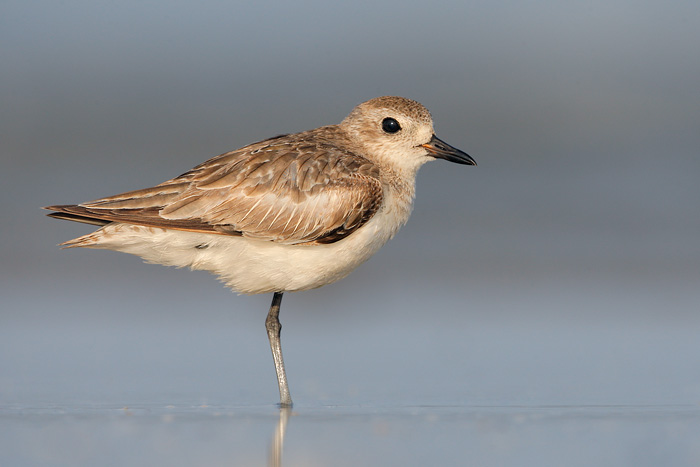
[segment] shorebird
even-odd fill
[[[54,205],[43,208],[54,211],[47,216],[101,226],[97,231],[60,244],[66,248],[80,247],[115,250],[140,256],[147,262],[211,272],[236,292],[246,294],[274,293],[266,320],[266,327],[277,374],[281,407],[292,406],[281,350],[279,312],[283,293],[312,289],[340,280],[369,258],[405,224],[412,210],[416,172],[427,161],[442,159],[460,164],[477,165],[470,156],[440,140],[434,133],[431,115],[425,107],[410,99],[386,96],[369,100],[359,105],[339,124],[267,139],[212,158],[179,176],[153,187],[128,192],[75,205]]]

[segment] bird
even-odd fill
[[[97,230],[61,244],[65,249],[78,247],[113,250],[139,256],[147,262],[211,272],[235,292],[242,294],[274,294],[266,320],[266,328],[276,370],[281,407],[291,407],[292,403],[282,355],[279,314],[283,293],[313,289],[342,279],[377,252],[407,221],[412,211],[417,170],[426,162],[439,159],[466,165],[477,165],[473,157],[437,138],[430,112],[420,103],[404,97],[382,96],[360,103],[339,123],[297,133],[272,137],[214,157],[178,176],[153,187],[131,191],[79,204],[46,206],[50,217],[100,226]]]

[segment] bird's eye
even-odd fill
[[[382,122],[382,129],[387,133],[392,133],[390,134],[397,133],[400,129],[401,131],[401,127],[396,119],[389,117],[385,118]]]

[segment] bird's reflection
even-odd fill
[[[268,459],[268,466],[273,467],[277,467],[281,466],[284,438],[286,431],[287,424],[291,411],[291,407],[282,407],[280,410],[280,414],[273,438],[270,445]]]

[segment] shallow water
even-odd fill
[[[287,413],[268,406],[171,406],[141,405],[133,407],[20,407],[3,410],[0,425],[4,465],[259,465],[316,466],[393,465],[626,465],[645,466],[668,465],[696,465],[700,459],[700,406],[405,406],[383,407],[359,406],[301,406]]]
[[[233,298],[223,291],[220,302],[237,307],[237,312],[202,309],[198,315],[177,315],[179,307],[188,307],[187,290],[170,292],[177,307],[158,305],[157,293],[104,303],[90,316],[78,310],[59,310],[38,320],[29,312],[0,329],[0,458],[2,465],[274,465],[275,458],[286,466],[420,465],[581,465],[688,466],[700,464],[700,349],[697,317],[678,308],[672,318],[654,311],[656,290],[633,301],[648,304],[628,311],[629,290],[572,301],[573,290],[560,290],[561,294],[503,295],[481,288],[489,303],[472,296],[475,311],[491,306],[492,313],[455,313],[461,297],[444,292],[438,300],[454,307],[430,308],[437,296],[426,294],[410,299],[410,305],[396,302],[397,293],[375,298],[381,314],[359,308],[340,292],[331,316],[304,307],[328,299],[323,292],[288,296],[282,315],[285,358],[295,408],[286,414],[276,407],[277,388],[263,324],[267,297]],[[678,304],[693,302],[695,291],[680,287],[674,295]],[[141,313],[132,302],[151,304],[150,313]],[[520,299],[529,305],[522,311],[511,305]],[[590,310],[597,310],[602,319],[592,321]]]

